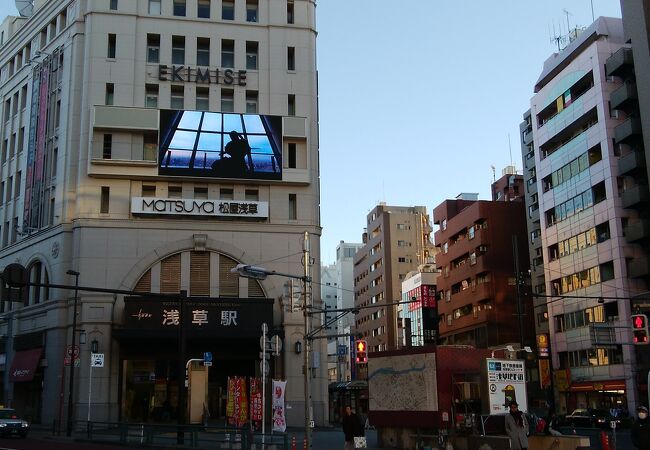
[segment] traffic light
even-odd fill
[[[355,342],[356,358],[356,363],[359,364],[367,364],[368,360],[367,355],[367,345],[365,340],[358,340]]]
[[[646,314],[636,314],[631,316],[632,321],[633,335],[633,343],[636,345],[646,345],[650,343],[648,325],[648,320]]]

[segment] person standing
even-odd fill
[[[640,450],[650,450],[650,420],[648,417],[648,409],[644,406],[639,406],[637,409],[637,418],[632,428],[631,435],[633,445]]]
[[[523,413],[518,410],[518,405],[515,401],[511,401],[509,406],[510,408],[510,413],[505,416],[505,429],[507,434],[510,438],[511,444],[511,449],[516,450],[524,450],[528,448],[528,431],[529,429],[527,421]]]
[[[342,421],[342,426],[344,434],[345,439],[344,450],[354,450],[354,437],[360,436],[364,436],[364,432],[363,427],[358,416],[352,410],[350,406],[346,406],[344,414]]]

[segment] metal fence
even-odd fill
[[[234,428],[196,425],[167,425],[136,423],[96,422],[85,422],[85,428],[82,427],[83,423],[78,423],[76,437],[82,437],[90,442],[127,444],[133,446],[141,445],[151,447],[213,449],[256,450],[289,450],[289,437],[286,433],[262,434]]]

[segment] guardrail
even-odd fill
[[[195,425],[182,425],[115,422],[92,422],[85,422],[86,426],[84,431],[81,426],[84,422],[78,422],[76,437],[82,437],[91,442],[136,445],[151,447],[174,447],[208,449],[260,450],[289,450],[289,436],[285,433],[263,434],[235,428]]]

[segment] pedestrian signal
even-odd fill
[[[636,314],[632,315],[633,341],[634,345],[646,345],[650,343],[648,325],[648,320],[646,314]]]
[[[355,342],[356,356],[356,363],[359,364],[367,364],[368,360],[367,355],[367,345],[365,340],[358,340]]]

